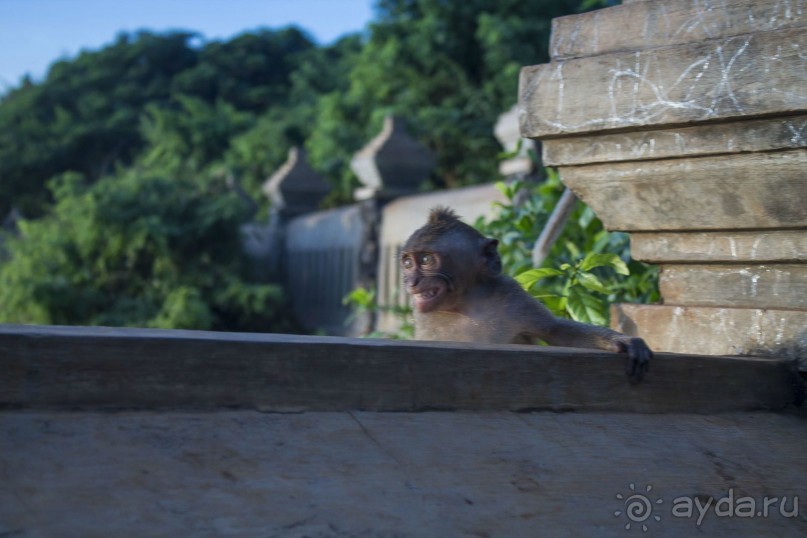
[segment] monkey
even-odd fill
[[[512,278],[504,274],[497,248],[498,240],[484,236],[462,220],[451,208],[437,207],[431,210],[427,223],[413,233],[403,245],[400,256],[404,286],[411,299],[414,313],[415,339],[485,343],[535,344],[539,340],[551,345],[600,349],[627,354],[626,374],[632,383],[638,383],[647,371],[653,353],[641,338],[627,336],[607,328],[590,325],[554,316],[542,303],[532,297]]]

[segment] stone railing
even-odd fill
[[[792,362],[769,359],[658,354],[646,379],[636,386],[629,383],[624,372],[625,356],[602,351],[524,346],[502,346],[326,337],[140,329],[0,325],[0,409],[169,410],[255,409],[268,412],[363,410],[378,411],[482,410],[626,411],[648,413],[677,412],[709,413],[727,411],[783,408],[800,400],[799,379]]]

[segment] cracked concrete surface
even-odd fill
[[[252,411],[188,412],[121,412],[115,413],[7,411],[0,414],[0,537],[186,536],[287,536],[298,537],[377,536],[625,536],[646,526],[654,535],[675,536],[700,532],[706,535],[803,536],[807,529],[807,455],[804,451],[807,423],[803,414],[754,412],[713,415],[685,415],[431,412],[421,413],[322,412],[295,414],[264,414]],[[712,509],[702,519],[673,516],[674,499],[689,498],[713,503],[731,494],[736,499],[750,496],[760,507],[765,497],[778,497],[768,517],[717,517]],[[651,517],[641,521],[628,519],[628,496],[641,495],[653,501]],[[785,496],[784,513],[798,506],[799,515],[785,517],[777,510]]]

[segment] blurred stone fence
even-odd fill
[[[406,300],[399,285],[398,252],[405,239],[424,222],[431,208],[441,204],[452,207],[470,224],[480,216],[491,214],[494,201],[504,199],[492,184],[431,193],[418,193],[420,186],[429,176],[435,165],[434,155],[408,135],[403,120],[391,117],[386,119],[382,131],[353,157],[351,167],[363,185],[354,192],[355,204],[330,210],[317,210],[330,188],[329,184],[308,165],[304,151],[298,148],[291,149],[287,162],[264,184],[264,192],[272,201],[270,221],[266,224],[251,223],[243,227],[244,247],[261,277],[281,282],[289,296],[296,321],[307,331],[332,335],[359,335],[374,330],[394,331],[400,321],[382,311],[351,319],[351,308],[343,303],[345,296],[359,286],[376,291],[378,304],[384,306],[404,305]],[[520,136],[515,108],[501,116],[494,133],[507,151],[515,151]],[[533,142],[525,140],[516,156],[501,163],[499,171],[508,176],[528,175],[535,168],[526,152]]]

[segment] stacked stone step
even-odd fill
[[[631,232],[633,258],[660,265],[662,305],[618,305],[611,311],[614,327],[643,336],[657,350],[689,353],[770,355],[799,358],[803,369],[807,364],[807,3],[751,0],[700,1],[696,0],[644,0],[554,20],[550,63],[522,68],[519,95],[519,116],[522,136],[542,140],[544,164],[558,167],[562,180],[597,213],[609,229]]]

